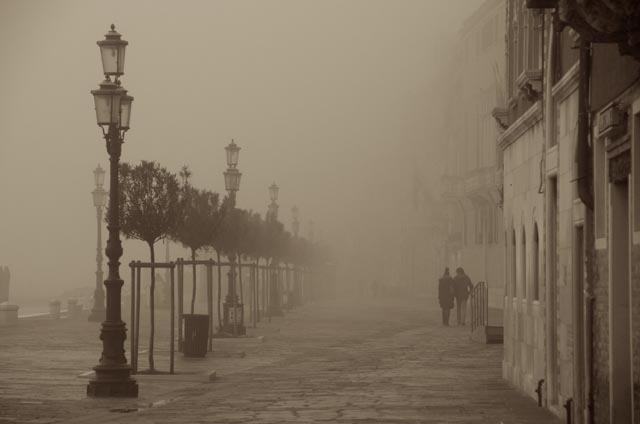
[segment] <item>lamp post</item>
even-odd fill
[[[313,220],[309,220],[309,225],[308,229],[309,233],[309,241],[313,243],[314,242],[315,234],[314,226],[314,222]]]
[[[129,129],[132,98],[120,84],[119,77],[124,74],[124,60],[127,41],[121,39],[121,35],[115,31],[115,26],[111,24],[111,30],[105,35],[105,39],[97,42],[100,50],[105,80],[100,84],[100,88],[90,92],[94,97],[97,123],[101,128],[105,139],[110,161],[109,216],[108,230],[109,234],[106,249],[106,255],[108,259],[108,277],[104,283],[106,287],[106,317],[101,326],[100,335],[103,345],[102,354],[98,365],[94,366],[95,375],[90,381],[87,387],[87,395],[93,397],[138,397],[138,384],[131,376],[131,368],[125,356],[124,343],[126,336],[126,327],[121,318],[121,288],[124,283],[119,274],[119,260],[123,252],[120,238],[119,211],[119,160],[125,133]]]
[[[292,230],[295,238],[298,238],[299,231],[300,227],[299,216],[299,210],[297,206],[292,207],[292,215],[293,219],[292,226]]]
[[[102,245],[102,224],[103,208],[105,205],[107,194],[103,187],[105,175],[104,169],[99,165],[94,171],[94,179],[96,187],[92,192],[93,202],[96,208],[97,228],[96,274],[96,284],[94,292],[94,304],[88,320],[95,322],[102,322],[105,318],[105,311],[104,302],[105,296],[103,286],[103,279],[102,264],[103,260]]]
[[[271,273],[270,288],[270,301],[269,310],[270,316],[284,316],[281,306],[281,299],[279,275],[278,271],[276,268],[278,264],[278,259],[274,256],[272,259],[271,264],[273,268]],[[273,225],[277,222],[279,205],[277,203],[279,191],[279,187],[274,183],[268,187],[269,195],[271,202],[268,207],[267,219]]]
[[[293,276],[294,280],[293,297],[293,304],[298,307],[301,303],[302,293],[301,289],[299,275],[295,266]],[[300,226],[299,217],[299,209],[296,205],[292,209],[292,216],[293,220],[292,225],[292,229],[294,237],[294,240],[297,240],[299,233]]]
[[[227,294],[223,307],[223,315],[222,334],[246,335],[246,330],[244,323],[243,304],[239,302],[236,290],[236,252],[229,256],[230,262],[230,268],[228,274],[228,285]],[[231,214],[234,210],[236,201],[236,192],[239,191],[241,177],[242,175],[237,168],[240,148],[235,143],[233,139],[231,143],[225,147],[228,169],[224,172],[225,187],[229,195],[231,203]]]

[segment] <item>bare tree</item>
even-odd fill
[[[123,162],[120,166],[120,228],[123,235],[129,239],[136,239],[146,242],[149,248],[151,264],[155,264],[155,257],[154,246],[156,242],[163,239],[174,230],[176,225],[180,220],[181,213],[179,192],[180,188],[176,175],[152,161],[142,161],[139,165],[133,166]],[[155,371],[154,362],[155,304],[154,300],[155,282],[155,270],[152,265],[151,274],[150,297],[150,329],[149,352],[149,367],[151,372]]]
[[[180,172],[183,181],[181,189],[181,196],[182,212],[180,221],[174,229],[171,237],[190,250],[192,261],[196,260],[196,252],[210,243],[220,224],[219,214],[220,216],[219,194],[210,191],[197,189],[190,185],[189,178],[191,174],[186,166]],[[191,315],[194,311],[196,292],[196,265],[194,264],[192,270],[192,286]]]

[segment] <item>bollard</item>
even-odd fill
[[[545,380],[544,379],[540,379],[537,384],[537,388],[535,391],[536,394],[537,392],[538,400],[538,407],[542,407],[542,385],[543,385]]]
[[[573,402],[572,398],[569,398],[563,405],[565,409],[566,413],[566,423],[568,424],[572,424],[572,402]]]
[[[49,309],[50,317],[55,320],[59,319],[60,317],[60,301],[58,300],[51,300],[49,304]]]

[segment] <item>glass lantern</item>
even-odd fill
[[[272,202],[276,202],[278,198],[279,188],[274,182],[269,188],[269,192],[270,198]]]
[[[239,191],[240,182],[242,174],[235,168],[231,168],[224,172],[225,186],[226,190],[230,192],[235,192]]]
[[[240,148],[236,145],[233,139],[232,139],[231,143],[227,146],[225,147],[227,159],[227,164],[229,168],[236,168],[238,161]]]
[[[99,187],[92,191],[93,201],[95,207],[100,208],[104,207],[106,203],[107,192],[101,187]]]
[[[128,44],[128,42],[121,39],[121,34],[115,31],[115,27],[112,23],[111,29],[105,36],[104,40],[97,41],[100,51],[104,75],[109,76],[113,75],[117,78],[124,74],[125,51]]]
[[[101,126],[118,125],[120,121],[120,104],[124,89],[119,88],[117,84],[107,79],[100,84],[100,88],[97,90],[92,90],[91,93],[94,97],[97,124]]]
[[[130,124],[131,110],[132,105],[133,97],[125,94],[120,101],[120,117],[119,128],[126,131],[130,128]]]
[[[94,180],[96,187],[102,187],[104,183],[105,176],[105,172],[103,168],[99,165],[98,166],[93,172],[94,174]]]

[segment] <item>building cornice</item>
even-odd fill
[[[518,139],[528,130],[532,127],[539,121],[542,119],[541,101],[537,101],[519,118],[504,131],[497,139],[499,147],[504,150],[511,144]]]
[[[579,63],[575,63],[556,84],[552,87],[552,96],[555,101],[560,102],[562,101],[578,88]]]

